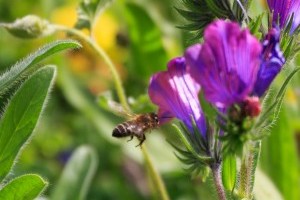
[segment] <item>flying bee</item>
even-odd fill
[[[115,127],[112,133],[112,136],[117,137],[125,137],[129,136],[131,137],[129,141],[131,141],[135,135],[140,142],[137,146],[140,146],[144,142],[146,138],[145,136],[145,132],[149,131],[159,126],[159,122],[158,117],[155,113],[144,113],[146,114],[141,114],[137,115],[131,120],[124,122],[120,124]]]
[[[129,120],[117,125],[113,130],[112,135],[114,137],[120,138],[122,137],[126,137],[130,136],[129,142],[133,139],[134,135],[140,142],[137,146],[140,146],[146,139],[145,134],[146,132],[159,127],[160,124],[159,121],[157,114],[150,112],[152,113],[138,114],[139,115],[129,113],[124,110],[122,106],[116,103],[117,102],[110,101],[108,105],[115,114],[127,117]]]

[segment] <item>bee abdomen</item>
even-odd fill
[[[115,127],[115,128],[112,133],[112,136],[117,137],[124,137],[128,136],[132,134],[132,131],[128,128],[130,128],[130,124],[127,123],[127,122],[123,122],[125,123],[122,123]]]

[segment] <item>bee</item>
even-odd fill
[[[159,122],[157,114],[153,113],[144,113],[146,114],[141,114],[137,115],[132,119],[128,121],[122,123],[116,126],[113,131],[112,134],[113,137],[125,137],[129,136],[131,137],[129,141],[131,141],[135,135],[135,137],[141,142],[136,146],[140,146],[146,140],[145,133],[146,132],[156,128],[159,126]]]
[[[123,108],[122,106],[115,102],[111,101],[110,101],[108,106],[109,106],[114,113],[120,116],[124,116],[128,118],[129,118],[129,120],[119,124],[113,129],[112,134],[113,137],[121,138],[122,137],[129,137],[131,138],[127,141],[131,141],[135,136],[140,142],[137,146],[141,146],[146,139],[145,134],[146,132],[159,127],[160,123],[157,114],[153,113],[154,112],[149,113],[139,114],[138,115],[126,112]]]

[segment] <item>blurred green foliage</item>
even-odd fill
[[[123,120],[101,108],[96,101],[98,95],[110,89],[114,98],[114,91],[111,77],[105,65],[85,46],[83,50],[54,57],[50,62],[58,65],[58,77],[40,123],[30,145],[26,147],[20,156],[18,163],[14,168],[13,177],[26,173],[37,173],[46,178],[51,183],[43,196],[51,196],[55,191],[63,170],[74,151],[81,145],[89,145],[94,149],[99,161],[98,165],[87,192],[86,199],[128,199],[132,200],[151,199],[151,187],[146,177],[139,148],[135,148],[137,141],[127,143],[126,139],[119,141],[111,136],[112,128]],[[173,6],[179,7],[180,1],[139,0],[137,4],[130,1],[115,1],[112,5],[104,14],[103,21],[95,28],[105,32],[111,31],[106,35],[95,35],[96,39],[101,42],[112,41],[105,49],[116,64],[123,80],[127,95],[131,97],[132,103],[138,112],[154,110],[147,97],[147,84],[152,73],[166,68],[166,61],[172,57],[181,55],[183,47],[188,44],[183,38],[188,37],[174,26],[182,24],[183,19],[179,18]],[[259,166],[271,179],[286,200],[300,199],[300,169],[299,165],[300,145],[300,77],[298,73],[289,88],[278,120],[275,126],[270,129],[270,137],[264,140],[262,146],[262,154]],[[171,199],[215,199],[214,189],[210,184],[210,179],[203,183],[201,177],[191,178],[172,154],[173,149],[165,142],[165,138],[175,143],[177,139],[172,128],[165,126],[159,130],[147,135],[146,144],[156,165],[161,172]],[[10,1],[0,0],[0,22],[9,22],[28,14],[34,14],[49,19],[50,22],[55,19],[55,23],[73,23],[71,16],[76,14],[76,5],[80,2],[69,0],[52,1],[48,0]],[[33,40],[22,40],[12,37],[4,29],[0,29],[0,70],[3,71],[24,56],[38,47],[61,36],[51,36],[43,39]],[[285,72],[277,80],[278,85],[282,82]],[[58,13],[63,13],[59,22],[55,18]],[[294,65],[300,65],[300,59],[295,59]]]

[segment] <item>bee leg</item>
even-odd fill
[[[135,147],[141,146],[146,139],[145,135],[143,134],[139,136],[138,137],[139,141],[140,139],[140,143]]]
[[[132,140],[134,136],[132,134],[131,137],[129,140],[126,141],[128,142]]]

